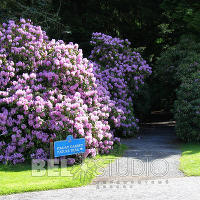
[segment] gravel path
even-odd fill
[[[71,199],[69,200],[82,199],[91,200],[98,199],[107,199],[112,200],[121,198],[126,200],[131,199],[140,199],[144,200],[149,199],[159,200],[168,199],[172,200],[176,199],[187,200],[200,200],[199,186],[200,182],[200,177],[186,177],[178,170],[179,166],[179,160],[181,152],[179,148],[179,143],[175,135],[173,127],[167,126],[150,126],[143,129],[140,138],[136,139],[134,138],[124,139],[121,141],[129,147],[124,156],[115,161],[102,171],[103,174],[97,177],[92,184],[84,187],[53,190],[38,192],[32,192],[5,196],[1,196],[0,200],[47,200],[64,200]]]
[[[102,175],[97,178],[92,182],[95,183],[101,181],[117,181],[124,180],[122,181],[141,180],[156,179],[160,178],[164,179],[168,178],[183,177],[183,173],[179,169],[179,160],[181,153],[178,141],[174,131],[174,128],[169,126],[159,126],[161,127],[154,126],[150,126],[142,129],[140,137],[137,139],[133,138],[123,139],[122,142],[128,146],[128,150],[125,152],[124,156],[119,159],[115,162],[110,164],[107,168],[102,171]]]

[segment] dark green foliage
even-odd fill
[[[177,99],[174,105],[174,115],[176,122],[176,131],[178,136],[182,139],[188,142],[194,141],[196,142],[200,142],[200,55],[200,48],[195,51],[189,51],[188,55],[182,61],[178,68],[177,73],[177,78],[181,83],[177,90]],[[200,45],[200,44],[196,44],[196,47]]]
[[[168,33],[166,29],[168,30],[165,25],[167,20],[166,16],[162,15],[163,10],[160,7],[162,0],[149,1],[145,0],[138,1],[136,0],[123,0],[125,1],[117,0],[69,0],[66,1],[62,0],[58,1],[56,0],[51,1],[56,9],[60,6],[59,16],[61,19],[61,23],[68,27],[70,31],[64,31],[65,34],[62,34],[62,38],[66,41],[72,41],[78,43],[86,55],[90,55],[90,49],[89,42],[91,38],[91,34],[94,32],[100,32],[114,36],[112,37],[128,38],[133,45],[133,47],[145,47],[144,55],[147,60],[159,55],[160,50],[162,49],[163,43],[166,43]]]
[[[174,100],[176,99],[176,92],[175,90],[179,87],[180,83],[181,85],[182,77],[190,75],[190,73],[195,72],[196,70],[195,66],[188,68],[188,67],[191,63],[191,65],[198,59],[198,55],[200,52],[200,43],[198,43],[194,40],[194,36],[189,35],[191,36],[183,36],[178,44],[169,48],[161,54],[160,58],[158,59],[154,68],[154,81],[157,77],[157,84],[156,88],[159,92],[160,97],[158,99],[160,98],[160,103],[163,105],[161,106],[169,109],[172,108]]]
[[[60,7],[56,8],[55,8],[53,3],[52,0],[1,0],[0,7],[0,23],[6,22],[6,21],[11,19],[15,20],[20,18],[31,19],[34,23],[34,24],[42,26],[43,30],[45,30],[50,37],[56,38],[58,39],[61,35],[62,31],[66,28],[65,27],[64,25],[60,23],[60,19],[59,15]]]
[[[168,44],[168,36],[171,30],[168,29],[168,18],[163,14],[163,10],[159,7],[163,0],[153,0],[155,1],[143,0],[140,1],[134,0],[86,0],[9,0],[1,0],[0,7],[1,22],[18,17],[29,18],[36,24],[42,26],[43,30],[46,30],[51,37],[57,39],[62,39],[67,42],[71,41],[79,44],[86,56],[90,54],[90,47],[89,42],[91,38],[91,34],[94,32],[101,32],[106,34],[123,38],[128,38],[133,45],[133,47],[140,47],[144,48],[144,56],[147,61],[155,59],[155,56],[158,56],[164,45]]]
[[[151,99],[151,95],[149,85],[145,84],[143,85],[145,86],[141,87],[140,91],[135,93],[134,104],[134,110],[137,117],[138,118],[140,119],[140,122],[142,122],[146,120],[150,115],[151,111],[151,103],[152,105]]]
[[[164,0],[161,5],[161,6],[165,11],[165,15],[168,17],[170,26],[174,31],[174,36],[178,36],[185,34],[191,34],[191,33],[195,34],[199,34],[200,32],[200,25],[199,27],[200,19],[200,2],[195,0]]]
[[[178,66],[182,63],[184,65],[183,59],[190,56],[194,58],[193,53],[199,53],[200,49],[200,45],[198,44],[200,31],[199,25],[200,21],[200,2],[193,0],[163,0],[160,6],[163,10],[162,14],[166,16],[167,20],[162,22],[159,27],[162,27],[162,37],[161,37],[164,42],[162,42],[162,49],[161,54],[157,59],[156,63],[152,63],[153,72],[152,77],[150,81],[151,88],[152,104],[152,109],[162,109],[169,110],[173,108],[173,103],[176,98],[176,90],[179,86],[181,84],[180,79],[180,74],[177,70],[182,69]]]
[[[177,91],[177,99],[175,102],[175,106],[174,110],[176,123],[176,132],[179,137],[184,140],[188,142],[194,141],[196,142],[200,142],[200,72],[199,70],[198,72],[190,74],[191,75],[186,78],[182,78],[182,83]],[[198,62],[198,67],[200,71],[200,66],[200,65]],[[190,67],[189,64],[188,67]],[[199,61],[200,63],[200,58]]]
[[[200,142],[200,43],[194,40],[194,38],[190,36],[184,36],[177,45],[171,47],[161,55],[160,59],[157,61],[155,71],[154,71],[159,79],[164,91],[162,98],[166,98],[169,102],[168,106],[172,106],[175,100],[173,112],[176,123],[176,131],[178,136],[182,139],[188,142],[193,141]]]

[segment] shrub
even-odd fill
[[[199,113],[200,109],[200,86],[199,81],[200,73],[200,43],[196,42],[193,37],[184,36],[178,44],[173,47],[170,47],[167,51],[163,53],[158,61],[156,70],[157,76],[160,76],[161,85],[165,85],[168,90],[166,90],[165,97],[172,106],[174,103],[173,111],[174,117],[176,121],[176,132],[179,137],[185,141],[189,142],[193,141],[198,142],[200,141],[200,117]]]
[[[89,155],[95,156],[97,152],[104,153],[108,153],[113,146],[113,142],[119,139],[114,138],[108,123],[109,114],[111,107],[109,97],[105,96],[106,90],[99,88],[95,81],[93,70],[93,66],[87,59],[83,58],[82,51],[79,49],[77,44],[70,43],[66,45],[63,41],[49,40],[45,32],[41,30],[41,27],[32,25],[30,20],[21,19],[19,23],[10,20],[7,24],[3,23],[0,27],[0,131],[0,161],[5,163],[10,162],[15,164],[31,158],[39,158],[46,159],[49,155],[49,139],[61,140],[66,138],[67,134],[73,134],[74,138],[84,137],[86,140],[86,156]],[[104,101],[102,101],[102,96],[104,96]],[[105,92],[101,95],[100,91]]]
[[[160,101],[164,99],[164,105],[161,106],[164,107],[168,109],[172,109],[173,108],[173,104],[176,98],[176,90],[180,85],[182,76],[184,76],[188,74],[187,69],[188,68],[183,66],[186,64],[188,66],[188,61],[185,59],[192,59],[195,60],[198,52],[199,54],[200,52],[200,43],[196,42],[193,37],[192,35],[183,36],[182,37],[179,43],[174,46],[168,48],[166,51],[162,52],[155,65],[154,72],[154,79],[158,79],[159,84],[156,85],[156,88],[160,88],[157,90],[160,91],[155,93],[155,96],[160,95],[159,97]],[[192,61],[190,60],[189,62],[192,63]]]
[[[200,84],[199,80],[200,74],[200,56],[199,54],[194,52],[190,52],[186,58],[182,60],[182,62],[179,66],[179,68],[177,72],[177,76],[181,82],[181,83],[177,90],[177,100],[175,101],[174,108],[174,114],[176,122],[176,131],[178,136],[182,139],[188,142],[194,141],[199,142],[200,140],[200,114],[199,116],[200,108]]]
[[[118,38],[113,38],[110,36],[100,33],[93,33],[92,39],[91,43],[94,47],[89,58],[91,59],[94,64],[94,72],[99,84],[105,87],[109,92],[109,96],[112,101],[114,101],[116,112],[115,111],[111,114],[110,121],[111,126],[115,131],[115,135],[129,136],[134,134],[138,129],[138,119],[136,119],[133,108],[134,102],[134,96],[144,82],[144,78],[151,73],[151,69],[144,59],[143,60],[140,54],[132,50],[130,46],[130,42],[126,39],[127,40],[122,40]]]
[[[194,142],[200,142],[200,77],[200,71],[198,71],[198,72],[190,74],[190,77],[187,77],[183,78],[182,83],[177,91],[177,99],[175,102],[174,110],[176,123],[176,132],[179,137],[185,141],[189,142],[193,141]],[[199,68],[200,70],[200,64],[198,64]]]

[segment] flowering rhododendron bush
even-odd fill
[[[49,155],[49,139],[60,140],[65,139],[67,135],[72,134],[76,138],[84,137],[86,140],[86,156],[90,155],[94,156],[98,153],[108,153],[113,146],[114,141],[118,141],[118,138],[114,138],[108,123],[109,113],[113,110],[114,102],[110,99],[108,91],[101,85],[97,82],[93,72],[93,66],[87,59],[83,58],[82,51],[78,49],[78,45],[70,43],[66,45],[63,41],[49,40],[45,32],[41,30],[41,27],[32,25],[30,20],[21,19],[19,23],[11,21],[4,23],[0,26],[0,162],[6,163],[8,162],[16,164],[30,158],[47,159]]]
[[[113,102],[115,106],[111,108],[112,112],[110,114],[109,121],[111,126],[115,131],[115,135],[129,136],[133,135],[138,129],[138,119],[135,117],[133,108],[134,100],[134,93],[138,91],[141,85],[144,84],[144,79],[147,75],[151,74],[151,69],[144,59],[143,60],[140,54],[132,50],[130,46],[132,44],[127,40],[122,40],[118,38],[113,38],[110,36],[100,33],[93,33],[92,39],[91,43],[94,47],[89,57],[94,64],[94,73],[97,80],[98,84],[103,86],[108,91],[107,94]]]

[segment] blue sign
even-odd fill
[[[72,135],[68,135],[66,139],[67,140],[59,141],[54,142],[54,157],[57,157],[71,155],[75,154],[84,153],[85,151],[85,140],[84,138],[78,139],[74,139]]]

